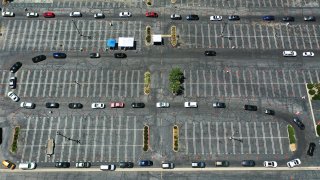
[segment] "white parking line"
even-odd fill
[[[218,71],[216,71],[216,78],[218,85],[215,87],[217,87],[218,97],[221,97],[220,88],[220,84],[219,86],[220,83],[218,73]]]
[[[56,91],[55,89],[56,93],[55,91],[55,97],[58,97],[59,88],[59,84],[56,85]],[[58,74],[57,82],[61,82],[61,69],[60,71],[59,69]]]
[[[289,48],[292,49],[291,40],[291,36],[289,35],[288,26],[284,26],[286,27],[287,36],[289,44]]]
[[[282,47],[283,49],[286,48],[284,44],[283,36],[282,32],[283,32],[281,28],[281,25],[279,25],[280,32],[279,30],[282,44]]]
[[[295,31],[295,29],[293,29],[294,37],[295,39],[296,49],[299,49],[299,45],[297,37],[298,36]]]
[[[281,71],[282,73],[285,85],[286,95],[287,96],[289,96],[288,91],[287,85],[287,81],[285,75],[284,70]]]
[[[211,69],[210,71],[210,75],[211,89],[211,96],[213,96],[213,74]],[[185,83],[184,82],[184,84],[185,84]]]
[[[53,96],[51,95],[52,93],[52,88],[55,75],[54,74],[55,71],[52,71],[51,78],[50,86],[48,87],[50,87],[49,90],[49,97]]]
[[[75,118],[77,117],[73,116],[72,119],[72,130],[68,130],[70,131],[70,138],[73,139],[74,139],[74,129],[73,131],[75,123]],[[68,162],[71,162],[71,153],[72,155],[71,151],[74,146],[69,146],[68,158]]]
[[[217,144],[216,146],[217,148],[217,154],[220,154],[220,150],[219,145],[220,142],[219,137],[219,133],[218,135],[219,131],[218,123],[216,121],[215,125],[216,123],[216,134],[217,142],[216,140]]]
[[[309,79],[311,82],[312,84],[314,82],[312,78],[310,70],[308,70],[308,73]]]
[[[242,73],[244,84],[246,84],[246,82],[245,71],[242,71]],[[245,91],[245,96],[248,97],[247,86],[244,85]]]
[[[227,130],[225,124],[225,122],[223,122],[224,135],[225,145],[225,155],[228,151],[227,150],[227,134],[226,136]]]
[[[313,28],[314,36],[316,37],[315,40],[316,40],[317,48],[320,49],[320,44],[319,46],[318,38],[315,36],[317,36],[317,32],[314,24],[313,26],[312,24]]]
[[[188,133],[187,132],[188,128],[188,124],[189,123],[185,122],[185,140],[186,154],[190,153],[188,151]]]
[[[100,162],[102,162],[104,158],[104,146],[101,146],[100,153]],[[102,132],[102,142],[100,143],[105,144],[106,144],[105,141],[105,134],[106,130],[104,129]],[[102,120],[103,126],[104,127],[106,127],[106,116],[103,116],[103,122]]]
[[[201,25],[201,36],[202,44],[202,48],[206,48],[204,42],[205,42],[204,38],[203,25],[202,23]]]
[[[212,142],[211,135],[211,125],[209,121],[208,123],[208,131],[209,141],[208,146],[209,144],[209,151],[211,155],[212,153],[212,145],[210,144],[212,144],[211,140]]]
[[[49,121],[49,125],[48,129],[49,127],[48,131],[48,135],[46,140],[51,139],[52,124],[54,118],[52,117],[50,117]],[[47,160],[48,156],[45,156],[45,162],[49,162]],[[47,143],[47,141],[44,142]],[[38,160],[37,162],[39,162]]]
[[[196,141],[195,130],[196,132],[195,128],[195,124],[193,121],[193,140],[192,138],[193,142],[193,148],[194,152],[193,150],[194,154],[195,155],[197,151],[196,146]]]
[[[128,71],[126,71],[125,76],[125,86],[124,97],[128,97],[127,96],[128,87],[127,89],[128,84],[128,80],[127,82],[128,78]]]
[[[55,42],[54,40],[55,36],[56,35],[52,35],[51,43],[50,48],[50,50],[54,50],[53,46]],[[51,22],[54,21],[54,26],[55,27],[51,28],[55,30],[57,27],[57,20],[51,20]],[[61,27],[59,24],[59,33],[61,31]],[[31,28],[33,26],[33,22],[35,21],[32,21]],[[71,36],[70,37],[71,39]]]
[[[270,82],[274,82],[273,77],[271,71],[272,70],[269,70]],[[272,90],[272,94],[273,96],[271,97],[275,97],[274,87],[272,83],[271,85]]]
[[[239,132],[239,136],[242,141],[243,139],[241,127],[241,124],[242,123],[238,122]],[[243,152],[243,143],[241,143],[241,154],[245,154]]]
[[[236,96],[234,94],[233,88],[233,84],[232,80],[233,82],[232,78],[232,74],[234,73],[227,73],[229,74],[229,78],[231,90],[231,95],[232,97]],[[240,94],[239,95],[240,97]]]
[[[293,79],[298,80],[299,79],[299,75],[298,75],[297,71],[293,71],[295,72],[295,78]],[[298,85],[299,96],[303,96],[301,90],[300,85]],[[318,80],[317,82],[319,82]]]
[[[232,140],[233,148],[233,154],[237,154],[235,152],[235,142],[236,141]],[[233,122],[231,122],[231,131],[233,135],[235,131],[234,130]]]
[[[278,91],[280,98],[282,95],[281,90],[279,82],[278,71],[276,71],[276,79],[278,84],[277,88],[278,86]]]
[[[253,88],[253,83],[252,79],[253,79],[251,71],[249,69],[249,75],[250,73],[249,77],[250,75],[251,89],[253,91],[251,91],[253,98],[255,96],[254,87]]]
[[[2,49],[3,50],[7,49],[6,48],[10,49],[10,45],[14,44],[13,43],[12,41],[13,37],[14,34],[11,32],[14,32],[16,23],[18,21],[14,20],[14,23],[11,29],[10,27],[12,26],[10,26],[12,22],[12,20],[9,20],[9,22],[6,29],[7,29],[5,36],[4,34],[5,39],[4,42],[8,42],[8,38],[11,36],[9,43],[1,43],[3,44]],[[10,34],[9,32],[10,30]]]
[[[67,73],[68,75],[70,74],[66,72],[69,72],[67,71],[68,70],[64,71],[64,75],[63,79],[62,90],[61,97],[64,97],[64,93],[66,81],[67,78],[66,77]],[[42,74],[41,72],[40,76]],[[76,94],[76,93],[75,92],[75,94]]]
[[[261,122],[262,130],[263,138],[264,144],[265,154],[267,154],[267,148],[266,143],[265,134],[264,123]]]
[[[309,41],[310,47],[310,49],[313,49],[312,42],[309,31],[308,25],[304,26],[306,27]],[[315,39],[317,39],[316,37]]]
[[[129,118],[127,115],[126,128],[127,130],[126,131],[125,144],[124,142],[125,146],[125,161],[128,161],[127,152],[128,138],[128,128]]]
[[[249,153],[250,155],[251,153],[251,144],[250,139],[249,126],[247,121],[246,123],[247,135],[248,139]]]
[[[211,41],[210,31],[210,27],[208,23],[208,36],[209,44],[209,48],[213,47],[212,46]]]
[[[196,89],[197,97],[199,97],[200,96],[199,91],[199,72],[197,69],[196,74],[196,80],[197,84]]]
[[[78,88],[79,88],[77,83],[79,82],[78,78],[79,80],[79,70],[77,70],[75,80],[74,84],[75,82],[74,88],[75,94],[74,92],[74,97],[76,97],[78,93]],[[70,88],[72,85],[69,84]],[[70,79],[71,81],[73,80],[71,79]],[[73,74],[73,71],[72,72]]]
[[[18,33],[16,37],[16,43],[15,41],[14,51],[16,51],[18,46],[20,43],[19,41],[21,40],[21,36],[20,38],[21,33]],[[21,31],[22,22],[20,21],[19,25],[18,32],[22,32]],[[9,47],[10,49],[10,44]]]
[[[68,84],[68,93],[67,97],[70,97],[71,90],[72,86],[72,84]],[[74,75],[73,71],[70,71],[70,72],[69,76],[70,74],[69,79],[71,79],[72,81],[73,77],[73,73]],[[77,86],[76,84],[75,86]],[[82,87],[82,86],[81,85],[81,87]],[[82,96],[81,95],[81,97],[82,97]]]
[[[137,97],[139,97],[140,89],[140,84],[141,86],[140,81],[140,73],[141,73],[139,69],[138,71],[137,84]]]
[[[301,37],[304,37],[302,27],[300,26],[299,25]],[[305,49],[307,49],[305,43],[304,39],[302,39],[303,47]]]
[[[27,77],[24,90],[23,97],[26,97],[26,93],[28,88],[27,89],[30,75],[30,72],[31,74],[30,70],[27,70]]]
[[[61,137],[59,137],[63,139],[62,140],[61,144],[62,144],[60,152],[60,157],[59,161],[61,162],[62,161],[66,161],[63,159],[64,151],[64,146],[65,148],[64,144],[66,144],[65,138]],[[66,135],[67,120],[68,119],[66,116],[64,120],[65,124],[64,122],[63,133],[61,134]],[[59,123],[60,125],[60,120]]]
[[[260,154],[260,149],[259,144],[258,140],[259,142],[258,138],[259,140],[257,133],[256,122],[254,122],[254,129],[256,142],[257,154]],[[264,137],[263,137],[264,139],[266,138]]]
[[[97,77],[98,77],[97,74],[97,70],[95,70],[94,83],[92,96],[95,97],[96,97],[96,91]]]
[[[237,31],[235,27],[237,25],[233,25],[233,32],[235,37],[234,37],[235,42],[235,46],[238,47],[238,38],[235,38],[238,37],[236,33]]]
[[[204,88],[203,86],[204,92],[204,97],[208,96],[207,95],[207,85],[206,87],[207,84],[205,74],[205,70],[202,70],[202,72],[204,83]]]
[[[264,39],[264,35],[262,33],[262,28],[260,24],[258,24],[260,31],[261,38],[260,36],[261,41],[262,49],[265,49],[264,42],[263,37]],[[265,4],[265,1],[264,2]]]
[[[282,155],[283,153],[282,140],[281,138],[277,138],[279,139],[280,151]],[[277,124],[276,122],[277,126],[278,136],[281,137],[279,125],[278,121]]]
[[[271,44],[269,32],[268,27],[265,27],[266,29],[268,41],[269,49],[271,49]]]
[[[192,83],[192,78],[191,69],[189,72],[190,88],[190,96],[192,96],[192,86],[193,88]]]
[[[121,91],[122,87],[121,89],[122,85],[122,72],[120,69],[118,79],[119,79],[118,82],[118,97],[121,97]]]
[[[200,123],[200,128],[201,132],[200,130],[201,136],[201,145],[202,155],[204,155],[204,144],[203,139],[204,141],[203,134],[203,125],[201,121]]]
[[[293,82],[290,69],[288,70],[290,81],[291,87],[292,89],[293,97],[296,97],[295,92],[294,86],[294,82]]]
[[[30,122],[31,120],[30,119],[32,118],[28,117],[27,122],[27,128],[25,132],[26,132],[26,135],[24,137],[24,141],[23,139],[24,143],[21,159],[20,162],[23,162],[25,160],[26,148],[28,138],[28,134],[30,126]]]
[[[79,97],[84,97],[84,87],[83,82],[85,82],[85,77],[87,77],[86,72],[85,70],[83,73],[82,71],[82,78],[81,83],[82,81],[81,86],[81,96]],[[78,84],[77,87],[78,89]]]
[[[258,92],[258,96],[261,97],[261,91],[260,84],[259,80],[260,82],[259,78],[259,74],[257,69],[256,71],[256,75],[257,81],[258,87],[257,85]]]
[[[30,90],[29,97],[32,97],[33,91],[35,85],[34,85],[36,77],[35,79],[35,76],[37,71],[36,70],[34,71],[33,72],[32,84]],[[26,89],[28,88],[27,86]]]
[[[107,77],[106,88],[105,87],[106,91],[106,97],[110,96],[109,95],[108,92],[109,78],[110,77],[109,74],[110,71],[108,69],[107,73]],[[132,94],[132,91],[131,92]]]
[[[92,71],[90,68],[88,78],[88,82],[91,82],[91,77]],[[87,97],[89,97],[90,91],[90,85],[87,85]]]
[[[120,158],[119,149],[120,151],[120,142],[121,132],[120,134],[121,130],[120,132],[121,125],[121,121],[122,119],[120,115],[119,118],[118,123],[119,121],[118,126],[118,131],[117,146],[117,162],[119,162]]]
[[[269,122],[269,127],[271,139],[272,146],[273,154],[275,154],[275,149],[274,144],[273,135],[272,131],[271,122]]]
[[[223,83],[224,89],[224,95],[226,98],[228,94],[226,88],[227,83],[226,82],[226,76],[225,78],[226,74],[225,76],[226,72],[223,72],[223,81],[224,85]]]
[[[36,154],[37,158],[36,157],[36,162],[39,162],[40,156],[41,155],[43,154],[40,152],[42,146],[39,146],[38,151]],[[40,136],[41,137],[38,136],[40,140],[39,144],[42,145],[43,145],[42,141],[43,139],[43,132],[45,131],[41,131]],[[47,117],[43,117],[42,120],[42,130],[44,128],[45,122]]]
[[[274,40],[275,44],[277,50],[278,47],[278,41],[277,43],[278,36],[276,34],[274,26],[272,26],[274,37],[273,35],[274,38]]]
[[[217,42],[218,39],[218,36],[216,31],[217,29],[217,27],[215,23],[214,25],[214,30],[215,44],[215,48],[219,48],[218,44],[218,40]]]
[[[97,138],[98,134],[97,136],[97,130],[95,130],[94,134],[93,143],[94,141],[92,153],[93,155],[92,160],[96,161],[95,157],[96,153],[96,148],[97,144],[96,143],[98,140],[98,138],[100,142],[100,137]],[[95,125],[95,129],[97,129],[99,122],[98,116],[96,116],[95,120],[96,118]]]
[[[269,97],[268,92],[268,90],[265,76],[265,71],[262,71],[263,75],[263,80],[266,94],[266,97]]]
[[[112,155],[111,157],[112,152],[111,149],[112,151],[111,147],[113,147],[110,145],[114,144],[112,142],[112,136],[113,136],[112,132],[113,126],[114,118],[115,117],[111,116],[110,128],[111,130],[109,132],[109,146],[110,144],[109,149],[109,160],[107,161],[111,162],[111,159]],[[120,138],[120,135],[119,136]]]

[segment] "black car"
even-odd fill
[[[315,21],[316,20],[315,16],[305,16],[304,19],[304,21]]]
[[[11,77],[9,80],[9,85],[11,89],[15,89],[16,88],[17,78],[18,77]]]
[[[127,57],[125,53],[115,53],[114,56],[116,58],[126,58]]]
[[[251,160],[243,160],[241,163],[242,166],[247,167],[254,167],[255,165],[255,161]]]
[[[257,111],[257,106],[253,105],[244,105],[244,109],[250,111]]]
[[[83,105],[80,103],[69,103],[69,108],[72,109],[79,109],[83,108]]]
[[[216,56],[216,52],[214,51],[205,51],[204,55],[205,53],[205,56]]]
[[[144,108],[145,106],[145,104],[141,102],[137,102],[139,103],[135,102],[131,104],[132,108]]]
[[[17,62],[10,68],[10,72],[12,73],[16,73],[22,66],[22,63],[21,62]]]
[[[276,114],[275,113],[275,111],[270,109],[266,109],[265,112],[265,114],[272,115]]]
[[[132,162],[120,162],[119,165],[120,168],[133,168],[134,167],[134,163]]]
[[[42,61],[46,59],[46,56],[44,55],[39,55],[34,57],[33,56],[32,61],[35,63],[37,63]]]
[[[55,165],[56,168],[69,168],[70,167],[70,163],[68,162],[56,162]]]
[[[301,120],[297,118],[293,118],[293,122],[302,130],[304,130],[305,129],[305,125],[300,121]]]
[[[313,156],[313,153],[315,149],[316,145],[315,143],[311,142],[309,145],[308,152],[307,150],[307,155],[312,156]]]
[[[275,19],[275,17],[270,15],[266,15],[268,16],[263,16],[263,20],[270,21]]]
[[[294,21],[294,17],[290,16],[286,16],[282,18],[282,21],[289,22],[290,22]]]
[[[214,102],[213,105],[214,108],[225,108],[226,107],[225,103],[221,102]]]
[[[46,102],[46,108],[59,108],[59,103],[52,102],[48,102],[47,104]]]
[[[236,15],[231,15],[227,18],[230,20],[240,20],[240,16]]]
[[[153,166],[153,161],[149,160],[141,160],[138,162],[139,166]]]
[[[90,53],[90,58],[100,58],[100,54],[98,53]]]
[[[192,15],[189,15],[185,18],[188,20],[199,20],[199,19],[198,15],[190,14]]]
[[[68,56],[64,53],[58,52],[54,53],[53,52],[53,57],[56,58],[65,58]]]

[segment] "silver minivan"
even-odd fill
[[[36,163],[34,162],[28,162],[24,163],[20,163],[19,165],[19,169],[25,170],[29,170],[37,168],[36,167]]]

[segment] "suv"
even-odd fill
[[[255,162],[252,160],[243,160],[241,163],[242,166],[247,167],[254,167],[255,166]]]
[[[263,16],[263,20],[270,21],[275,19],[275,17],[273,16],[267,15],[269,16]]]
[[[240,20],[240,17],[237,15],[230,15],[228,18],[228,20]]]
[[[290,16],[286,16],[282,18],[282,21],[289,22],[290,22],[294,21],[294,17]]]
[[[205,56],[216,56],[216,52],[214,51],[205,51],[204,55],[205,53]]]
[[[270,115],[274,115],[275,113],[275,111],[270,109],[266,109],[264,113]]]
[[[39,55],[34,57],[33,56],[32,61],[35,63],[37,63],[42,61],[46,59],[46,56],[44,55]]]
[[[222,16],[210,16],[210,21],[221,21],[222,20]]]
[[[197,102],[185,102],[184,105],[184,107],[189,108],[197,108],[198,107]]]
[[[216,108],[225,108],[226,107],[225,103],[219,102],[215,102],[214,104],[213,102],[213,107]]]
[[[70,109],[79,109],[83,108],[83,105],[80,103],[69,103],[69,105],[68,105]]]
[[[53,52],[53,57],[56,58],[66,58],[67,55],[64,53],[59,52],[55,52],[54,54]]]
[[[51,102],[49,102],[45,104],[46,108],[59,108],[59,103]]]
[[[106,16],[102,13],[96,13],[95,15],[94,13],[94,18],[98,19],[102,18],[101,19],[105,17]]]
[[[34,109],[35,108],[35,104],[31,102],[21,102],[20,107],[28,109]]]
[[[153,166],[153,161],[149,160],[141,160],[138,162],[139,166]]]
[[[216,167],[228,167],[229,165],[229,161],[216,161],[215,164]]]
[[[172,14],[171,17],[172,20],[181,20],[182,19],[181,15],[177,14]]]
[[[305,129],[305,125],[300,121],[301,120],[297,118],[293,118],[293,122],[302,130],[304,130]]]
[[[188,20],[199,20],[199,19],[198,15],[192,14],[190,15],[189,15],[185,18]]]
[[[257,106],[253,105],[244,105],[244,109],[250,111],[257,111]]]
[[[120,162],[119,165],[120,168],[133,168],[134,167],[134,163],[132,162]]]
[[[16,73],[22,66],[22,63],[21,62],[17,62],[10,68],[10,72],[12,73]]]
[[[305,16],[304,19],[304,21],[315,21],[316,20],[315,16]]]
[[[132,108],[144,108],[145,106],[145,104],[141,102],[135,102],[131,104]]]
[[[68,162],[56,162],[55,165],[56,168],[69,168],[70,167],[70,163]]]
[[[11,89],[15,89],[16,88],[17,78],[15,77],[10,77],[9,81],[9,85]]]
[[[313,156],[313,155],[316,145],[315,143],[311,142],[309,145],[308,152],[307,150],[307,155],[312,156]]]
[[[162,163],[162,168],[165,169],[174,169],[174,163],[170,162],[166,163]]]
[[[82,16],[81,12],[71,12],[70,15],[70,17],[81,17]]]
[[[283,56],[286,57],[296,57],[297,56],[297,52],[295,51],[283,51]]]
[[[192,168],[205,168],[206,165],[205,162],[192,162],[191,166],[192,164]]]
[[[13,17],[16,15],[12,12],[7,12],[3,11],[2,14],[3,17]]]

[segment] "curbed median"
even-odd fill
[[[144,93],[145,95],[149,95],[151,91],[151,73],[148,71],[144,73]]]
[[[20,129],[20,126],[16,126],[14,130],[13,140],[11,146],[10,152],[12,153],[16,153],[17,149],[17,146]]]
[[[176,26],[171,26],[171,45],[174,47],[178,46],[177,45],[177,41],[176,30]]]
[[[152,45],[151,38],[151,27],[150,26],[146,26],[145,35],[145,45],[149,46]]]
[[[144,125],[143,134],[143,151],[148,151],[149,147],[149,127],[148,125]]]
[[[287,128],[288,133],[289,137],[289,147],[292,152],[296,151],[296,140],[294,128],[290,125],[288,125]]]
[[[174,125],[173,128],[173,150],[174,152],[178,152],[179,148],[179,127],[176,125]]]

